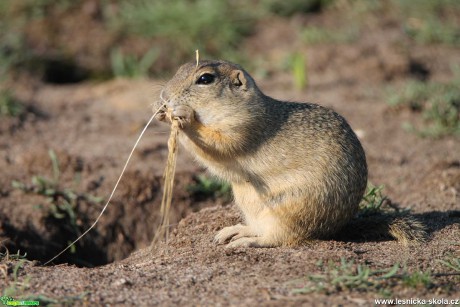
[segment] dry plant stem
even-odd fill
[[[168,142],[168,158],[163,177],[164,181],[163,197],[162,198],[160,214],[161,214],[161,222],[156,232],[153,240],[151,244],[151,248],[154,249],[161,240],[164,237],[167,244],[168,240],[169,234],[169,226],[170,210],[172,199],[174,180],[178,149],[177,140],[179,132],[180,119],[172,119],[171,129],[171,133]]]
[[[44,263],[45,266],[57,258],[61,255],[88,233],[90,230],[94,228],[105,211],[109,204],[115,192],[131,158],[133,154],[135,149],[146,130],[154,118],[158,113],[165,105],[161,105],[156,111],[149,120],[136,141],[129,155],[120,175],[106,203],[98,216],[92,225],[82,234],[75,240],[59,253],[51,259]]]

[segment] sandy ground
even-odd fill
[[[373,305],[373,298],[459,298],[460,276],[435,275],[455,272],[438,261],[460,256],[460,140],[454,137],[436,139],[422,138],[401,128],[404,122],[420,123],[421,115],[407,110],[393,110],[386,103],[386,88],[417,76],[411,69],[415,61],[428,69],[430,80],[448,80],[451,76],[449,65],[460,62],[458,49],[446,47],[412,48],[408,54],[393,47],[398,38],[392,29],[385,29],[387,39],[377,39],[380,33],[364,38],[360,44],[337,46],[317,46],[302,50],[309,57],[309,87],[303,91],[292,90],[292,76],[279,71],[256,80],[265,93],[279,99],[315,102],[333,108],[344,116],[359,134],[367,155],[371,183],[385,186],[384,193],[402,208],[411,208],[413,214],[427,225],[429,240],[421,245],[405,247],[395,241],[359,242],[348,240],[319,241],[303,247],[229,250],[211,242],[218,230],[239,220],[238,212],[230,203],[214,197],[198,197],[186,189],[196,181],[196,174],[203,172],[184,149],[180,148],[173,205],[173,234],[168,244],[151,251],[148,247],[158,223],[162,184],[161,176],[167,153],[168,126],[156,122],[148,129],[109,208],[96,228],[76,248],[75,254],[67,254],[51,266],[40,266],[93,222],[104,203],[80,199],[74,208],[76,227],[71,227],[71,219],[50,214],[51,206],[45,197],[25,193],[10,186],[13,179],[30,185],[33,176],[53,177],[50,149],[56,153],[60,167],[59,188],[70,189],[79,195],[108,196],[138,134],[151,115],[151,104],[156,100],[163,81],[147,80],[134,81],[118,80],[97,84],[91,83],[63,86],[23,83],[17,85],[16,91],[26,104],[28,110],[21,117],[2,119],[0,126],[0,239],[9,250],[27,252],[27,262],[4,258],[0,264],[0,288],[19,297],[32,297],[59,305],[173,305],[298,305],[302,303],[318,305]],[[341,259],[368,266],[374,270],[389,269],[396,263],[400,264],[400,272],[432,271],[431,283],[413,287],[403,283],[402,277],[385,280],[376,287],[331,287],[306,294],[295,294],[293,290],[311,285],[304,277],[327,272],[324,263],[340,264]],[[292,25],[277,26],[279,33],[259,33],[260,41],[252,47],[254,52],[265,49],[272,35],[285,38],[284,48],[289,45],[289,36],[282,36]],[[275,60],[279,50],[270,49]]]

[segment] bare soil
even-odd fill
[[[244,47],[255,55],[262,52],[272,59],[268,76],[256,80],[266,94],[285,100],[316,102],[334,109],[343,115],[358,133],[365,148],[372,184],[385,186],[385,194],[401,207],[412,209],[412,213],[427,225],[430,239],[424,244],[405,247],[394,241],[327,240],[296,248],[244,249],[229,250],[211,242],[217,230],[241,220],[235,207],[222,199],[192,194],[187,187],[195,183],[196,175],[203,172],[182,147],[178,161],[172,212],[172,234],[169,242],[152,251],[148,248],[159,220],[163,170],[167,153],[168,126],[156,122],[150,127],[141,142],[110,206],[98,225],[76,247],[74,253],[67,253],[50,266],[40,265],[58,252],[94,221],[104,203],[80,198],[73,209],[77,226],[73,227],[68,215],[60,217],[50,213],[51,206],[46,197],[21,191],[12,187],[12,180],[31,185],[32,176],[54,177],[49,149],[56,153],[60,167],[59,189],[70,189],[79,196],[92,195],[107,198],[139,133],[151,114],[151,104],[156,100],[163,80],[126,80],[58,86],[29,80],[18,82],[14,91],[26,107],[26,112],[17,118],[2,118],[0,125],[0,242],[11,252],[27,252],[27,262],[4,258],[0,264],[0,290],[15,287],[17,296],[40,297],[43,303],[51,299],[71,305],[223,305],[373,305],[373,298],[459,298],[460,280],[458,276],[434,276],[428,286],[409,287],[397,279],[388,281],[382,289],[339,289],[300,294],[291,291],[303,286],[302,278],[323,272],[317,261],[340,263],[341,257],[377,269],[388,269],[398,262],[410,272],[453,273],[437,261],[460,256],[460,139],[452,137],[437,139],[422,138],[401,128],[404,122],[421,122],[421,115],[410,110],[394,110],[385,103],[387,86],[401,84],[410,77],[441,81],[451,78],[450,64],[460,63],[460,49],[451,47],[411,45],[403,36],[399,27],[388,21],[370,28],[356,44],[324,45],[299,48],[308,57],[309,87],[303,91],[292,90],[292,75],[275,68],[281,53],[296,46],[293,36],[297,23],[274,20],[270,28],[261,26]],[[273,38],[280,42],[273,47]]]

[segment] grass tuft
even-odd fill
[[[405,268],[401,268],[398,262],[389,268],[383,269],[374,269],[366,264],[356,264],[353,259],[348,261],[344,258],[341,258],[339,263],[329,260],[325,265],[322,260],[317,263],[318,268],[322,271],[318,274],[311,274],[307,277],[288,282],[288,285],[295,287],[291,291],[292,294],[306,294],[314,292],[321,292],[329,295],[338,293],[345,290],[361,292],[366,292],[375,291],[382,294],[391,293],[391,289],[400,286],[420,289],[421,288],[430,289],[436,286],[442,286],[443,282],[436,282],[436,278],[442,278],[450,276],[458,276],[458,273],[433,273],[429,270],[425,271],[417,270],[411,273]],[[459,270],[460,261],[457,257],[446,262],[448,267]],[[450,291],[448,287],[444,291]]]
[[[1,251],[0,254],[0,261],[5,260],[5,261],[16,260],[26,259],[27,255],[27,253],[21,254],[20,250],[19,250],[14,254],[10,254],[7,248],[6,251],[2,253]]]
[[[301,31],[301,37],[304,42],[309,45],[328,44],[340,44],[353,43],[358,39],[359,35],[359,27],[356,26],[348,27],[344,29],[338,29],[334,30],[325,28],[312,26],[309,26]]]
[[[187,189],[190,194],[200,197],[206,197],[206,198],[210,197],[221,198],[225,201],[229,201],[232,197],[231,185],[229,183],[223,182],[212,177],[209,177],[205,175],[198,175],[195,179],[196,183],[189,185]]]
[[[360,212],[365,213],[373,213],[381,211],[381,207],[388,198],[382,194],[384,187],[383,185],[378,186],[374,186],[371,184],[369,184],[366,192],[362,200],[359,205]]]
[[[389,105],[393,107],[405,107],[414,112],[420,112],[423,117],[423,127],[417,128],[410,124],[406,124],[407,129],[416,133],[424,137],[431,137],[435,138],[447,135],[455,135],[460,136],[460,78],[458,77],[447,83],[412,81],[408,82],[400,91],[393,89],[387,100]]]
[[[136,78],[147,77],[149,71],[153,64],[157,61],[159,54],[159,50],[155,48],[151,49],[141,57],[139,58],[131,54],[124,54],[120,49],[116,48],[117,49],[112,50],[110,56],[112,73],[114,77]]]
[[[0,116],[15,117],[19,116],[20,115],[24,112],[24,106],[13,97],[10,91],[6,90],[0,90]]]
[[[104,199],[83,193],[78,193],[68,188],[62,188],[60,182],[60,175],[59,162],[54,151],[50,150],[49,153],[52,164],[53,172],[53,178],[51,179],[45,176],[37,175],[32,177],[30,185],[19,181],[12,181],[12,187],[28,194],[32,194],[42,196],[46,198],[49,216],[53,219],[58,220],[66,220],[65,227],[74,234],[79,234],[79,222],[77,218],[76,210],[78,209],[80,202],[85,202],[91,204],[98,204]]]
[[[421,271],[416,271],[416,272],[409,274],[407,274],[402,277],[402,281],[403,285],[413,288],[417,288],[421,287],[425,288],[429,288],[431,287],[433,283],[431,273],[430,271],[423,272]]]
[[[460,258],[458,257],[451,257],[450,259],[444,260],[438,260],[439,263],[446,267],[459,273],[460,273]]]
[[[393,0],[392,4],[396,6],[400,13],[405,33],[415,41],[422,44],[441,44],[457,46],[460,45],[460,24],[458,20],[458,15],[460,12],[460,2],[455,0],[418,0],[416,5],[410,0]]]
[[[136,0],[127,2],[120,2],[120,16],[114,16],[114,24],[128,35],[134,35],[142,37],[153,38],[167,50],[169,60],[176,59],[174,65],[192,59],[192,50],[200,50],[204,56],[221,57],[229,57],[239,49],[241,40],[251,32],[257,16],[256,12],[247,1],[219,1],[207,0],[185,1],[176,0],[168,1],[156,1]]]
[[[347,289],[352,290],[359,291],[378,290],[382,288],[385,281],[395,276],[399,269],[399,265],[397,262],[392,268],[381,270],[375,270],[364,264],[355,264],[353,260],[348,261],[341,257],[340,264],[330,261],[325,265],[321,262],[317,265],[324,271],[320,274],[310,275],[306,278],[294,281],[291,283],[304,285],[302,287],[298,287],[292,290],[292,294],[305,294],[313,292],[323,292],[329,294],[336,293]]]
[[[288,62],[287,66],[288,66],[294,79],[294,85],[297,90],[304,90],[308,85],[308,73],[306,61],[306,56],[304,53],[296,52],[288,57]]]

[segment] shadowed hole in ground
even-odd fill
[[[96,227],[70,249],[53,262],[53,264],[67,263],[76,265],[80,267],[93,267],[102,265],[126,258],[131,252],[149,245],[160,222],[160,207],[163,181],[162,177],[138,171],[128,171],[125,175],[113,200]],[[22,222],[18,222],[14,217],[0,216],[0,240],[10,253],[27,253],[27,259],[34,260],[44,263],[56,255],[88,228],[95,220],[106,201],[96,204],[85,201],[79,201],[70,214],[62,210],[53,215],[44,204],[37,212],[30,214],[30,205],[22,210],[28,210],[29,218]],[[173,205],[170,212],[171,227],[175,227],[178,222],[189,213],[214,204],[228,202],[210,194],[206,197],[201,193],[197,198],[189,188],[195,184],[197,179],[190,173],[176,173]],[[31,203],[41,198],[35,195],[30,197],[21,195],[21,200]],[[88,182],[88,187],[94,188],[93,182]],[[74,215],[74,221],[70,218]]]
[[[426,66],[426,65],[421,62],[414,60],[410,60],[409,65],[408,71],[409,75],[421,81],[425,81],[429,79],[431,73],[429,69]]]
[[[43,67],[43,81],[47,83],[56,84],[67,84],[78,83],[88,79],[90,75],[88,71],[80,66],[76,65],[73,61],[62,59],[44,59],[41,64]]]

